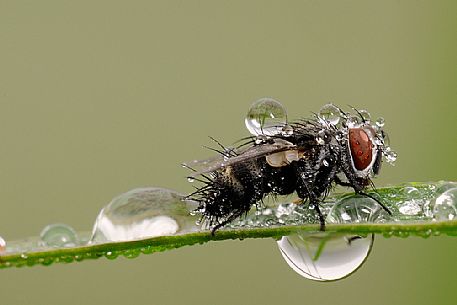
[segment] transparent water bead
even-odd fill
[[[342,198],[333,205],[327,217],[326,222],[331,223],[355,223],[378,222],[382,222],[389,219],[389,215],[374,199],[363,196],[352,196],[350,197]]]
[[[384,127],[385,123],[385,119],[383,117],[379,117],[376,121],[375,123],[377,127],[381,128]]]
[[[344,122],[347,127],[352,128],[357,127],[361,124],[361,120],[359,116],[354,116],[356,115],[349,114],[349,115],[345,120]]]
[[[397,153],[390,148],[391,147],[386,147],[383,153],[386,160],[389,164],[394,165],[395,162],[397,158]]]
[[[100,212],[94,225],[91,242],[120,241],[125,241],[158,236],[173,235],[187,233],[200,230],[195,224],[198,217],[190,215],[190,211],[194,210],[198,206],[195,202],[184,200],[182,195],[178,193],[167,189],[151,187],[133,189],[115,198],[106,206]]]
[[[330,103],[325,105],[320,109],[319,114],[319,118],[325,121],[330,124],[334,125],[338,124],[341,118],[341,111],[334,105]]]
[[[293,133],[294,131],[292,126],[287,124],[282,128],[281,134],[286,137],[293,135]]]
[[[305,278],[317,281],[333,281],[345,278],[354,272],[364,263],[370,252],[374,241],[374,234],[367,237],[333,234],[323,232],[321,233],[299,233],[292,235],[283,237],[277,242],[281,253],[288,265],[296,272]]]
[[[452,220],[456,219],[457,215],[457,188],[450,188],[437,197],[432,204],[432,212],[435,220],[439,221]]]
[[[68,225],[64,224],[56,223],[58,224],[51,224],[47,226],[41,231],[40,236],[43,245],[51,247],[71,247],[78,246],[79,242],[77,234],[73,228]]]
[[[438,183],[437,186],[435,193],[438,194],[438,195],[443,193],[448,190],[453,188],[457,188],[457,182],[442,181]]]
[[[369,123],[371,122],[371,114],[366,110],[359,110],[358,113],[363,119],[364,122]]]
[[[262,135],[271,136],[282,132],[287,123],[287,115],[286,110],[280,102],[272,98],[265,97],[258,100],[253,103],[250,108],[245,119],[245,124],[250,133],[255,136]]]
[[[403,201],[399,201],[397,204],[400,213],[404,215],[411,216],[427,216],[425,212],[424,213],[423,208],[426,202],[421,193],[416,187],[406,186],[403,190],[404,195],[407,199]]]

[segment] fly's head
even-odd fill
[[[335,143],[341,148],[341,152],[346,157],[342,159],[349,163],[346,167],[360,180],[368,182],[370,178],[379,174],[383,158],[389,163],[393,164],[397,156],[395,152],[390,148],[387,134],[384,130],[384,118],[379,118],[373,122],[369,113],[365,110],[359,110],[353,109],[355,114],[345,112],[332,104],[323,106],[318,116],[319,122],[328,130],[332,130],[335,135]]]

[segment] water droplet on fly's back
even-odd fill
[[[451,188],[444,192],[436,198],[432,204],[432,213],[435,220],[440,221],[453,220],[457,218],[457,188]]]
[[[77,235],[73,228],[65,224],[52,224],[45,227],[40,233],[40,237],[42,241],[45,246],[54,247],[72,247],[78,245],[79,243]]]
[[[320,130],[317,135],[316,140],[317,144],[320,145],[324,145],[326,142],[327,136],[324,130]]]
[[[364,122],[366,123],[370,123],[371,121],[371,117],[370,113],[366,110],[359,110],[358,112],[361,117],[362,117]]]
[[[385,125],[385,121],[383,117],[379,117],[376,121],[375,123],[377,127],[381,128]]]
[[[319,118],[330,124],[334,125],[338,124],[341,118],[341,112],[335,105],[331,104],[326,104],[320,109],[319,114]]]
[[[367,237],[325,233],[298,233],[292,235],[283,237],[277,242],[282,255],[290,267],[297,273],[306,278],[317,281],[335,281],[347,277],[358,269],[365,261],[371,250],[374,240],[374,234]]]
[[[293,135],[293,131],[294,131],[292,126],[287,124],[282,128],[281,135],[282,133],[282,135],[287,137]]]
[[[132,240],[151,237],[180,234],[199,230],[195,223],[199,216],[191,216],[189,212],[197,208],[197,204],[194,201],[184,200],[184,196],[173,191],[161,188],[148,187],[131,190],[115,198],[106,206],[100,212],[94,225],[91,242],[120,241]]]
[[[280,102],[272,98],[261,98],[253,103],[250,108],[245,119],[245,123],[247,128],[251,134],[256,136],[261,135],[271,136],[282,132],[287,123],[287,114],[285,109]]]
[[[346,119],[346,125],[350,128],[352,128],[358,126],[361,122],[361,121],[360,117],[353,115],[349,115]]]

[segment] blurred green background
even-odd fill
[[[49,223],[64,222],[81,231],[89,231],[100,208],[118,194],[139,186],[160,186],[187,192],[192,189],[179,162],[211,155],[200,146],[210,143],[208,135],[228,144],[246,135],[243,119],[250,104],[259,97],[270,96],[277,98],[287,107],[290,118],[305,117],[330,101],[342,106],[351,105],[369,110],[373,116],[384,116],[394,149],[400,154],[395,167],[384,166],[382,176],[375,181],[378,186],[413,181],[456,180],[457,48],[457,1],[127,1],[8,1],[0,0],[0,192],[1,196],[0,235],[9,240],[38,234]],[[44,267],[0,270],[0,304],[393,304],[456,304],[455,287],[457,239],[448,237],[393,239],[379,237],[369,259],[359,272],[341,282],[317,283],[303,279],[292,271],[282,259],[273,239],[217,242],[127,260],[123,258]]]

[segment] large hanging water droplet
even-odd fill
[[[282,132],[287,123],[287,114],[285,109],[280,102],[272,98],[261,98],[253,103],[250,108],[245,119],[245,124],[250,133],[255,136],[260,135],[264,135],[271,136]]]
[[[181,234],[200,230],[195,224],[198,216],[191,216],[189,212],[197,208],[197,203],[184,199],[183,195],[177,193],[173,191],[161,188],[148,187],[131,190],[115,198],[106,206],[101,211],[97,218],[93,231],[91,242],[118,241],[132,240],[151,237],[160,236]]]
[[[328,215],[326,222],[331,223],[355,223],[378,222],[390,219],[388,214],[373,198],[362,196],[350,196],[342,199],[335,203]]]
[[[326,104],[320,109],[319,114],[319,118],[330,124],[334,125],[338,124],[341,118],[341,111],[335,105],[331,104]]]
[[[54,247],[72,247],[78,245],[78,238],[75,230],[71,227],[65,224],[52,224],[45,227],[40,233],[40,237],[42,241],[45,246]]]
[[[433,216],[435,220],[442,221],[449,220],[453,220],[457,218],[457,188],[451,188],[439,195],[432,204],[433,208],[432,209]]]
[[[298,233],[284,237],[277,242],[282,255],[290,267],[296,272],[302,276],[309,279],[319,281],[335,281],[347,277],[358,269],[365,261],[371,250],[374,240],[374,234],[367,237],[325,233]]]

